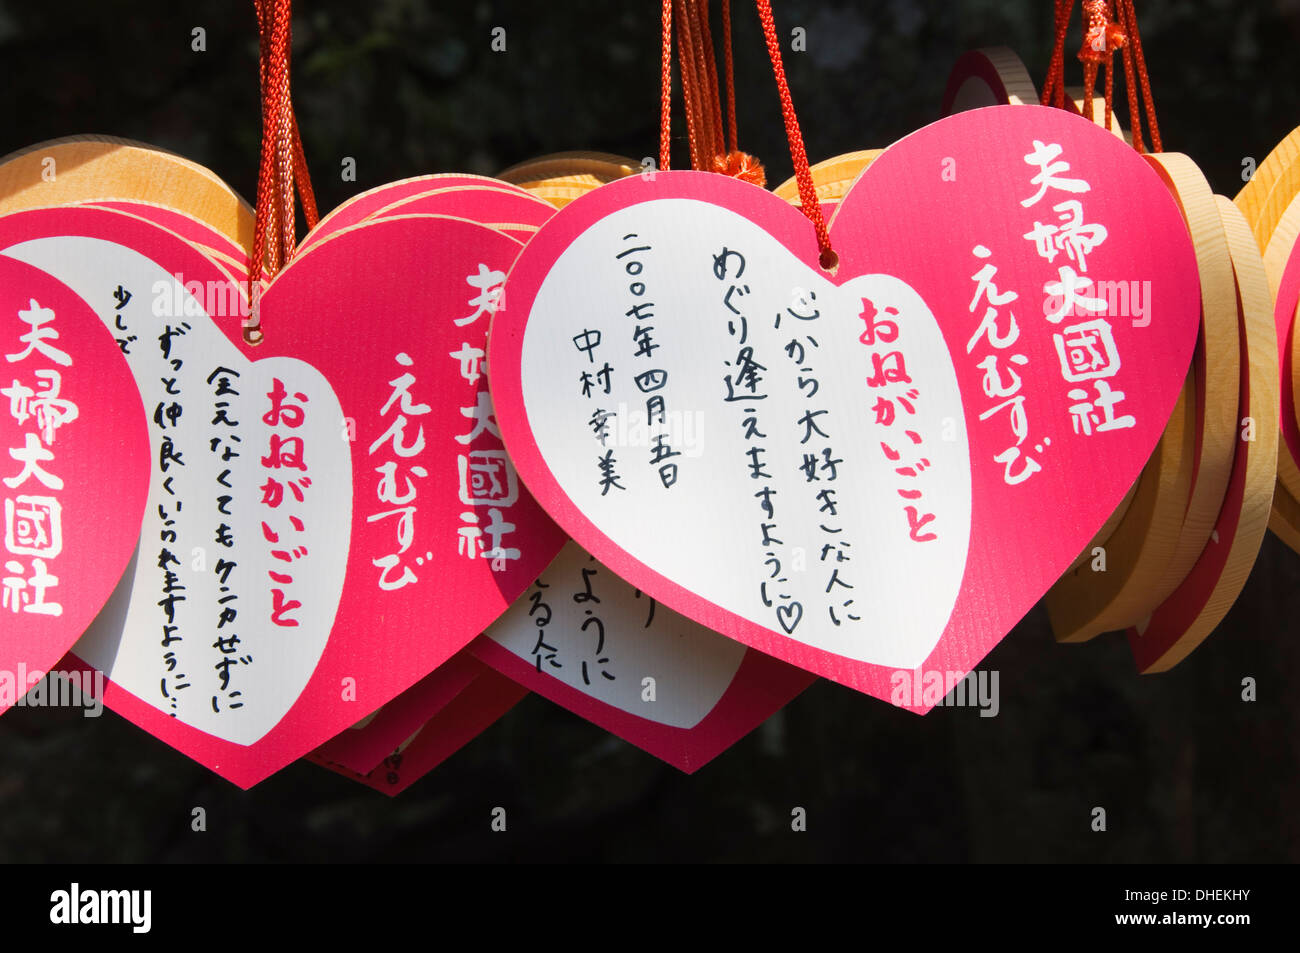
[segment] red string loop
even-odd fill
[[[250,320],[245,328],[245,339],[251,343],[260,342],[260,299],[263,276],[272,277],[292,258],[296,245],[295,188],[309,229],[318,221],[317,207],[290,93],[291,0],[254,0],[259,30],[259,77],[261,92],[262,136],[256,202],[256,216],[253,249],[249,267]]]
[[[703,100],[706,136],[709,151],[716,156],[726,151],[717,65],[713,38],[709,22],[709,0],[694,0],[694,9],[696,58],[699,63],[698,75],[705,93]]]
[[[661,13],[662,29],[661,70],[661,102],[660,153],[659,168],[666,171],[670,169],[671,80],[672,42],[672,0],[663,0]]]
[[[828,231],[812,178],[802,136],[782,61],[779,41],[769,0],[756,0],[776,83],[778,87],[790,150],[803,212],[813,225],[820,250],[820,263],[825,270],[832,270],[838,265],[838,258],[831,246]]]
[[[1112,122],[1114,95],[1114,53],[1121,52],[1124,66],[1132,144],[1140,154],[1147,151],[1142,132],[1143,107],[1149,128],[1152,149],[1157,152],[1162,150],[1149,77],[1142,49],[1133,0],[1081,0],[1083,32],[1078,58],[1083,63],[1084,75],[1082,116],[1093,120],[1093,101],[1098,71],[1104,72],[1104,124],[1108,129]],[[1064,46],[1074,0],[1055,0],[1055,30],[1053,50],[1041,96],[1041,103],[1080,112],[1065,97],[1064,70]]]
[[[670,156],[670,136],[672,38],[675,25],[685,115],[687,120],[691,168],[733,176],[763,187],[767,181],[763,167],[757,159],[738,150],[734,71],[729,0],[723,0],[722,13],[724,44],[724,65],[727,93],[725,124],[713,34],[709,24],[709,0],[664,0],[662,13],[663,29],[661,90],[660,167],[667,169]]]
[[[727,102],[727,139],[726,146],[728,153],[735,153],[738,149],[738,140],[732,35],[732,27],[730,11],[730,0],[722,0],[721,13],[724,32],[724,56]]]
[[[1130,42],[1125,54],[1126,74],[1130,60],[1134,61],[1142,93],[1153,151],[1158,152],[1163,151],[1155,112],[1154,101],[1136,17],[1134,0],[1119,0],[1121,22]],[[1137,130],[1138,125],[1136,105],[1132,106],[1135,145],[1138,141]],[[1131,83],[1131,77],[1127,80]]]
[[[698,46],[692,29],[693,9],[688,7],[688,0],[675,0],[678,38],[678,59],[688,131],[687,135],[692,169],[701,169],[704,162],[704,146],[701,141],[706,120],[702,102],[702,84],[700,79],[701,59]]]

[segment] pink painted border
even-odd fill
[[[432,718],[463,691],[484,668],[463,650],[414,685],[381,707],[370,722],[360,729],[349,728],[317,748],[315,754],[321,758],[357,772],[366,773],[372,770],[422,724]]]
[[[455,699],[426,723],[420,734],[402,753],[402,761],[393,773],[395,779],[390,782],[388,767],[383,761],[370,771],[363,774],[322,758],[317,753],[307,754],[307,760],[389,796],[396,796],[440,765],[507,713],[528,693],[523,687],[485,667]]]
[[[815,675],[748,648],[731,682],[718,703],[700,722],[690,728],[678,728],[636,716],[599,700],[543,672],[484,635],[471,643],[468,650],[483,662],[531,690],[689,774],[706,764],[787,704],[816,679]]]
[[[206,246],[231,258],[241,267],[246,268],[248,252],[226,235],[202,221],[167,206],[135,200],[98,200],[79,204],[85,207],[95,207],[131,213],[148,220],[176,234],[192,244]]]
[[[323,216],[299,245],[298,252],[303,252],[322,238],[348,227],[359,224],[388,205],[403,198],[439,188],[464,187],[488,187],[507,190],[511,184],[488,177],[455,173],[444,173],[414,177],[381,185],[353,196]]]
[[[1297,423],[1295,409],[1295,395],[1292,377],[1292,342],[1297,304],[1300,303],[1300,242],[1296,243],[1290,253],[1279,284],[1274,310],[1274,318],[1278,341],[1280,375],[1280,404],[1281,428],[1286,449],[1300,466],[1300,427]]]

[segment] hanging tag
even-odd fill
[[[145,219],[174,233],[196,247],[205,254],[229,266],[231,273],[247,271],[247,253],[236,241],[215,230],[212,225],[184,211],[140,200],[102,200],[74,203],[83,206],[114,210]]]
[[[0,222],[0,250],[63,280],[88,302],[120,283],[141,289],[125,322],[144,347],[126,356],[145,404],[160,407],[160,423],[151,421],[152,483],[136,564],[107,610],[77,646],[77,655],[109,676],[108,705],[239,785],[248,786],[341,731],[445,661],[505,610],[557,553],[563,538],[522,488],[501,447],[483,375],[488,317],[519,243],[466,221],[424,216],[380,221],[334,236],[285,268],[262,296],[262,326],[276,329],[259,348],[242,343],[243,285],[176,235],[119,212],[72,208],[12,215]]]
[[[521,189],[504,185],[500,188],[466,187],[433,190],[398,199],[367,217],[367,221],[411,214],[435,214],[453,217],[464,217],[526,243],[538,229],[555,211],[553,206]]]
[[[522,598],[471,647],[479,657],[522,684],[687,771],[693,771],[754,728],[810,683],[811,675],[768,658],[658,606],[574,546],[567,544],[555,561]],[[459,186],[410,195],[403,182],[397,200],[370,215],[367,219],[418,212],[453,214],[470,201],[479,216],[523,219],[532,232],[554,213],[553,207],[520,190]],[[352,770],[367,771],[392,750],[397,738],[391,738],[399,698],[362,729],[346,732],[318,752]],[[425,680],[433,697],[441,697],[454,674],[444,666]],[[543,599],[551,587],[577,587],[558,601]],[[386,749],[376,743],[379,727],[390,727]],[[360,759],[353,753],[365,739],[365,755]]]
[[[1261,248],[1266,247],[1269,238],[1279,219],[1296,193],[1300,174],[1300,129],[1294,129],[1257,165],[1252,157],[1243,158],[1242,176],[1246,183],[1233,201],[1246,218]]]
[[[1262,250],[1265,267],[1274,300],[1274,318],[1279,348],[1282,443],[1279,447],[1277,466],[1279,487],[1274,503],[1274,518],[1279,535],[1290,541],[1300,537],[1300,507],[1294,504],[1300,496],[1300,429],[1296,399],[1294,321],[1297,304],[1300,300],[1300,222],[1300,163],[1284,159],[1265,200],[1255,209],[1245,188],[1236,203],[1247,213],[1254,235]],[[1287,154],[1291,139],[1287,139],[1274,152]]]
[[[606,183],[638,173],[652,176],[657,171],[653,165],[639,164],[634,160],[610,154],[576,151],[557,153],[540,157],[517,164],[499,173],[498,178],[515,185],[559,208]]]
[[[915,132],[877,158],[840,203],[830,233],[841,263],[834,277],[821,270],[806,219],[770,193],[721,177],[684,172],[612,183],[562,209],[525,247],[507,285],[512,308],[497,316],[491,341],[492,387],[504,437],[523,478],[573,539],[629,582],[685,615],[773,656],[880,697],[890,698],[900,670],[969,671],[1060,575],[1124,497],[1164,428],[1190,364],[1199,310],[1194,255],[1178,209],[1150,166],[1113,136],[1064,111],[1011,105],[963,113]],[[590,424],[597,414],[625,415],[629,440],[602,444]],[[907,698],[903,705],[924,712],[939,699]],[[1114,291],[1138,290],[1143,310]]]

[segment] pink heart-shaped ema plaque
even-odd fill
[[[484,376],[487,323],[499,282],[519,249],[519,241],[464,220],[424,216],[390,218],[338,232],[295,260],[263,293],[260,314],[267,341],[257,348],[243,343],[244,281],[171,232],[119,211],[70,208],[23,213],[0,220],[0,250],[61,279],[86,301],[99,302],[118,284],[133,290],[135,307],[115,316],[110,302],[97,310],[105,324],[119,317],[135,340],[125,355],[143,404],[153,447],[145,521],[120,528],[140,540],[134,567],[75,652],[109,677],[106,704],[241,786],[249,786],[345,729],[440,665],[490,624],[556,555],[564,537],[520,486],[499,439]]]
[[[632,177],[604,186],[564,208],[528,244],[507,281],[510,309],[496,315],[491,340],[492,390],[506,444],[529,489],[575,541],[629,582],[692,619],[778,658],[914,710],[925,711],[941,698],[900,691],[900,683],[945,683],[976,665],[1075,558],[1131,486],[1156,443],[1185,377],[1197,332],[1197,280],[1191,240],[1168,190],[1136,152],[1084,119],[1056,110],[1010,105],[967,112],[930,125],[892,146],[854,183],[831,223],[838,273],[822,271],[809,224],[797,211],[763,190],[719,176],[688,172]]]
[[[396,749],[400,743],[432,718],[459,694],[485,669],[465,650],[453,657],[414,685],[355,725],[319,747],[309,757],[324,763],[338,764],[343,769],[364,774],[372,770]]]
[[[524,687],[480,663],[473,662],[474,673],[468,684],[449,701],[366,772],[357,771],[314,752],[307,756],[308,760],[391,796],[395,796],[437,767],[510,711],[528,693]]]
[[[71,647],[110,596],[135,549],[135,528],[145,508],[150,460],[145,420],[134,383],[113,336],[87,304],[63,283],[18,260],[0,255],[0,511],[3,515],[3,541],[0,545],[0,713],[10,708]],[[101,304],[109,314],[121,303],[107,287]]]

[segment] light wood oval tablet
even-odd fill
[[[642,168],[641,162],[622,156],[605,153],[586,151],[571,151],[550,154],[525,161],[509,167],[498,174],[495,178],[518,185],[544,179],[557,179],[569,177],[588,177],[596,179],[602,184],[640,172]]]
[[[1300,156],[1300,126],[1288,134],[1257,166],[1253,174],[1233,200],[1252,228],[1259,219],[1261,209],[1273,187],[1285,168],[1293,164]]]
[[[1214,630],[1238,598],[1257,557],[1272,510],[1278,446],[1278,374],[1272,301],[1261,256],[1246,218],[1231,201],[1219,195],[1216,200],[1231,253],[1237,289],[1242,370],[1237,415],[1254,420],[1254,432],[1248,440],[1242,433],[1237,440],[1232,478],[1211,539],[1188,576],[1151,617],[1128,631],[1130,644],[1138,670],[1145,673],[1168,670],[1188,655]]]
[[[838,203],[861,174],[885,150],[873,149],[847,153],[824,160],[810,167],[815,190],[819,201],[823,203]],[[792,177],[773,190],[774,194],[791,204],[801,205],[797,179]]]
[[[1191,159],[1179,153],[1148,154],[1146,158],[1177,199],[1193,240],[1200,280],[1202,307],[1201,330],[1194,358],[1196,363],[1198,436],[1193,488],[1182,523],[1178,547],[1159,583],[1149,591],[1148,612],[1165,600],[1190,572],[1209,540],[1226,495],[1238,445],[1237,410],[1241,377],[1239,309],[1233,260],[1218,203],[1202,173]]]
[[[38,143],[0,159],[0,214],[34,208],[107,200],[137,200],[177,210],[207,224],[245,249],[252,247],[254,226],[253,209],[212,171],[177,155],[139,142],[100,136],[76,136]]]
[[[1180,205],[1196,251],[1202,296],[1201,332],[1189,382],[1187,416],[1181,420],[1171,418],[1170,427],[1187,429],[1179,440],[1162,441],[1148,468],[1156,464],[1156,475],[1142,474],[1132,504],[1112,536],[1104,542],[1107,572],[1093,572],[1091,560],[1079,561],[1047,595],[1046,601],[1054,632],[1059,641],[1083,641],[1106,631],[1130,627],[1148,616],[1176,589],[1195,564],[1211,536],[1227,490],[1236,448],[1236,417],[1240,372],[1236,286],[1226,236],[1215,199],[1198,167],[1186,156],[1170,153],[1147,157]]]
[[[1300,240],[1300,196],[1294,198],[1273,229],[1264,248],[1263,260],[1274,304],[1274,317],[1279,339],[1279,364],[1284,367],[1280,383],[1281,424],[1283,437],[1278,454],[1278,478],[1292,499],[1300,499],[1300,470],[1296,458],[1298,440],[1287,440],[1286,435],[1289,429],[1293,437],[1300,431],[1295,405],[1293,345],[1295,312],[1300,300],[1296,287],[1285,288],[1283,281],[1289,263],[1300,253],[1296,243]],[[1285,365],[1289,362],[1293,365],[1289,373]],[[1282,301],[1281,296],[1289,296],[1292,300]]]
[[[941,115],[946,116],[972,109],[1004,104],[1038,104],[1039,93],[1023,62],[1014,51],[1006,47],[986,47],[969,51],[959,57],[950,72],[942,100]]]
[[[1191,492],[1195,449],[1196,413],[1196,384],[1194,372],[1190,372],[1164,432],[1138,481],[1132,500],[1119,526],[1105,543],[1105,572],[1093,571],[1091,560],[1066,573],[1048,592],[1044,599],[1056,640],[1063,642],[1086,641],[1101,633],[1130,625],[1135,602],[1140,606],[1144,591],[1156,582],[1177,548],[1182,518]]]
[[[1293,151],[1294,145],[1289,137],[1273,151],[1280,156],[1270,167],[1271,180],[1266,190],[1263,182],[1244,200],[1252,206],[1252,229],[1261,248],[1265,248],[1270,242],[1273,233],[1278,227],[1282,217],[1300,191],[1300,162]]]
[[[523,188],[559,208],[603,184],[641,171],[641,164],[631,159],[609,154],[590,152],[562,152],[536,158],[513,166],[499,173],[498,178]]]

